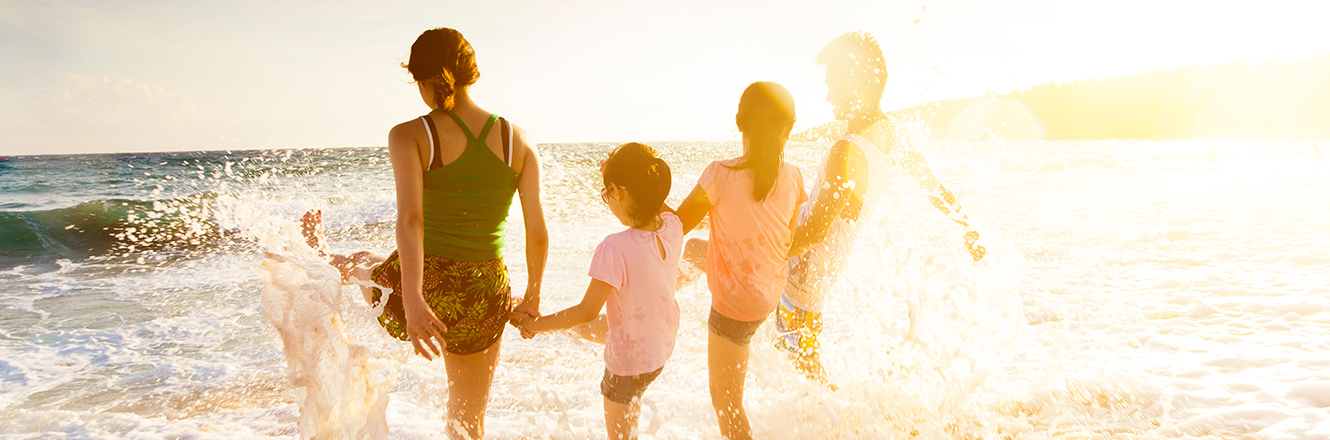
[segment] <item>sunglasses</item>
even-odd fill
[[[608,199],[609,195],[608,190],[609,192],[609,185],[608,185],[600,191],[600,195],[603,201],[607,204],[609,203]],[[626,188],[621,185],[614,184],[610,184],[622,189]]]

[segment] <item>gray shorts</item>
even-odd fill
[[[646,389],[659,375],[663,371],[663,367],[652,372],[629,376],[621,376],[615,375],[606,369],[601,384],[601,393],[608,400],[621,404],[627,405],[639,399]]]
[[[708,326],[710,331],[740,346],[748,346],[752,338],[766,318],[755,321],[739,321],[723,316],[712,307],[708,321]]]

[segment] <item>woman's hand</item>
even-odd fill
[[[430,360],[437,356],[441,356],[446,345],[443,333],[447,331],[447,326],[441,321],[437,317],[424,301],[423,297],[418,296],[412,299],[405,295],[403,302],[406,332],[414,348],[416,353]]]
[[[511,323],[520,330],[525,338],[529,338],[528,334],[534,336],[536,333],[528,329],[528,326],[534,321],[535,317],[521,312],[514,311],[507,314]]]
[[[540,296],[539,292],[533,292],[529,289],[525,296],[513,308],[513,312],[524,313],[531,316],[541,316],[540,309]]]
[[[515,305],[510,313],[510,319],[514,316],[520,315],[532,319],[541,315],[539,304],[540,300],[539,292],[533,292],[529,289],[525,297]],[[522,324],[515,322],[514,324],[521,332],[523,339],[531,339],[537,334],[525,328],[525,325],[531,321],[527,320]]]

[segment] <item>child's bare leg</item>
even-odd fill
[[[368,304],[373,304],[371,288],[358,282],[372,280],[372,270],[386,259],[366,251],[361,251],[349,255],[331,254],[329,263],[340,271],[342,285],[359,285],[363,296]]]
[[[569,333],[573,335],[589,341],[602,344],[606,343],[607,327],[607,315],[601,314],[597,319],[587,323],[569,329]],[[611,401],[606,400],[607,404]]]
[[[386,259],[367,251],[360,251],[349,255],[330,254],[330,264],[338,269],[342,276],[343,284],[354,284],[353,280],[360,280],[367,281],[371,279],[371,275],[372,269]]]
[[[639,399],[634,399],[631,404],[623,404],[615,402],[607,398],[603,398],[607,437],[611,440],[625,440],[638,438],[633,432],[637,425],[640,415],[641,405]]]
[[[309,210],[301,218],[301,231],[306,240],[308,246],[316,251],[318,255],[323,256],[327,255],[326,239],[323,228],[321,210]]]
[[[752,438],[751,427],[743,405],[744,383],[749,357],[749,347],[737,345],[724,337],[708,331],[708,366],[710,391],[713,407],[716,412],[722,437],[731,440],[747,440]]]
[[[318,254],[327,258],[329,263],[339,270],[343,285],[355,284],[356,280],[367,281],[371,279],[371,272],[373,268],[386,259],[365,250],[348,255],[332,254],[327,251],[326,237],[324,232],[321,210],[310,210],[301,217],[301,228],[302,234],[311,248],[315,249]],[[368,288],[362,287],[362,292],[369,298]]]

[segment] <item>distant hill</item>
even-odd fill
[[[927,127],[932,138],[956,140],[1007,139],[1088,140],[1099,139],[1150,139],[1154,140],[1217,139],[1320,140],[1330,139],[1330,55],[1289,62],[1271,61],[1260,63],[1237,62],[1218,65],[1155,70],[1128,76],[1063,83],[1048,83],[1003,95],[946,100],[890,112],[894,117],[915,121]],[[836,121],[798,133],[792,138],[805,141],[834,138],[844,131]]]

